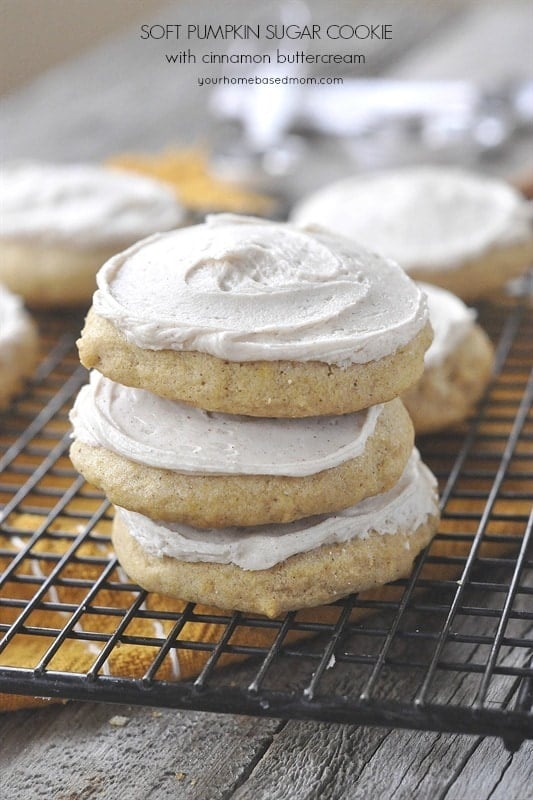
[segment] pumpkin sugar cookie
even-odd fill
[[[420,461],[417,451],[414,451],[400,479],[388,492],[365,500],[340,513],[309,518],[291,524],[217,530],[201,530],[182,525],[155,521],[137,513],[116,508],[112,538],[118,558],[129,577],[148,590],[225,609],[232,609],[274,617],[286,611],[325,604],[354,592],[364,591],[409,574],[414,559],[435,535],[439,517],[435,478]]]
[[[350,413],[394,399],[417,381],[423,371],[423,355],[433,338],[424,295],[397,265],[341,237],[317,228],[301,229],[291,225],[223,214],[210,217],[205,223],[148,238],[109,260],[97,274],[98,287],[78,345],[82,363],[119,383],[140,388],[211,411],[265,417],[299,417]]]
[[[75,440],[71,448],[71,460],[88,481],[104,490],[112,502],[156,519],[182,522],[199,527],[224,527],[286,522],[319,513],[343,509],[371,495],[386,491],[399,479],[412,450],[413,432],[410,418],[399,398],[357,413],[339,416],[292,419],[265,419],[208,412],[153,395],[148,391],[123,387],[93,371],[90,384],[80,391],[71,415]]]

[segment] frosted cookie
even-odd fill
[[[420,284],[427,296],[434,335],[433,341],[425,356],[425,371],[418,384],[407,391],[402,397],[411,416],[417,433],[436,431],[463,420],[470,414],[486,387],[491,375],[494,357],[492,344],[483,330],[475,321],[476,312],[466,307],[460,299],[443,289],[425,284]]]
[[[37,332],[34,323],[23,307],[21,299],[0,285],[0,408],[6,406],[13,395],[19,391],[25,378],[31,374],[37,359]]]
[[[60,165],[23,162],[2,169],[0,200],[2,211],[0,222],[0,281],[35,306],[73,305],[89,301],[95,288],[95,274],[102,264],[114,254],[149,234],[174,228],[183,222],[184,213],[172,190],[157,181],[94,165]]]
[[[423,369],[423,355],[432,337],[424,295],[397,265],[343,238],[318,229],[306,230],[253,218],[218,214],[199,225],[148,238],[108,261],[97,274],[98,287],[78,346],[82,363],[125,385],[145,388],[155,393],[212,411],[268,417],[296,417],[348,413],[393,399],[419,379]]]
[[[128,575],[146,589],[190,601],[274,617],[283,612],[327,603],[351,593],[367,590],[409,574],[414,558],[435,534],[439,515],[435,480],[430,471],[421,463],[418,452],[414,451],[400,479],[387,493],[367,499],[348,509],[330,516],[314,517],[284,525],[216,530],[201,530],[178,524],[165,524],[134,512],[116,508],[113,530],[113,543],[120,562]]]
[[[70,456],[76,468],[93,484],[104,490],[113,503],[158,519],[184,522],[201,528],[286,522],[310,515],[345,508],[366,497],[389,489],[399,478],[413,448],[413,424],[399,399],[357,413],[323,418],[267,419],[211,413],[137,389],[123,387],[94,372],[90,384],[80,391],[71,414],[75,439]]]
[[[531,206],[517,190],[501,180],[453,168],[429,166],[399,169],[352,177],[322,188],[295,207],[292,217],[296,224],[319,223],[397,261],[413,278],[441,286],[466,299],[482,296],[526,271],[533,257],[533,232]]]

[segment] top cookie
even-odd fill
[[[533,232],[530,206],[516,190],[501,180],[454,168],[429,166],[384,171],[367,175],[354,176],[323,188],[301,202],[293,212],[293,220],[299,224],[317,223],[360,242],[366,246],[395,260],[414,278],[439,285],[467,299],[482,295],[500,286],[510,278],[526,271],[533,253]]]
[[[199,225],[148,238],[108,261],[97,274],[98,289],[79,344],[81,360],[116,381],[211,410],[260,416],[301,416],[347,413],[391,399],[417,380],[431,335],[424,295],[396,264],[369,252],[350,241],[318,228],[307,230],[248,217],[217,215]]]
[[[2,171],[0,199],[2,208],[0,227],[0,280],[35,305],[73,303],[90,298],[95,288],[95,272],[112,255],[147,235],[176,227],[184,221],[184,211],[173,191],[158,181],[94,165],[22,162],[5,167]]]

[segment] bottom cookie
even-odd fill
[[[121,565],[129,576],[147,590],[198,603],[274,617],[284,612],[328,603],[352,593],[368,590],[407,575],[417,554],[429,543],[438,528],[438,509],[434,478],[414,452],[401,479],[391,490],[334,515],[312,518],[288,525],[206,531],[183,526],[155,522],[137,513],[117,508],[113,526],[113,544]]]

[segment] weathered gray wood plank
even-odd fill
[[[52,800],[97,797],[102,799],[123,797],[132,800],[162,799],[179,797],[185,800],[226,797],[268,746],[281,724],[276,721],[237,717],[97,704],[72,704],[64,707],[18,712],[0,717],[0,756],[1,794],[4,800]],[[114,716],[121,716],[128,720],[122,728],[109,722]]]
[[[71,704],[64,708],[15,713],[0,720],[2,792],[6,800],[97,797],[101,800],[114,800],[119,794],[132,800],[179,798],[197,800],[232,797],[242,800],[299,800],[303,798],[357,799],[382,796],[392,800],[463,800],[467,797],[527,800],[531,797],[530,774],[533,745],[527,742],[518,753],[510,755],[497,740],[362,727],[275,721],[104,705],[86,706]],[[109,724],[115,714],[129,718],[124,728]]]
[[[478,745],[445,795],[442,800],[462,800],[466,797],[484,797],[490,787],[490,800],[531,800],[533,796],[532,768],[533,760],[533,745],[529,743],[523,746],[517,753],[511,754],[501,748],[494,748],[489,740],[482,740]]]
[[[35,711],[26,711],[0,717],[0,773],[7,800],[25,798],[30,784],[34,796],[83,798],[89,790],[102,800],[114,799],[119,786],[132,800],[172,797],[179,782],[179,797],[199,799],[231,796],[234,787],[239,787],[236,798],[345,798],[384,796],[399,800],[410,797],[460,799],[469,785],[476,785],[476,798],[488,798],[493,791],[511,787],[517,798],[528,797],[528,760],[533,756],[533,743],[529,742],[512,758],[499,740],[363,727],[265,720],[185,712],[124,707],[73,704]],[[438,701],[460,702],[470,697],[478,679],[467,676],[459,683],[450,672],[439,677]],[[354,668],[339,662],[325,676],[333,689],[347,693],[361,680]],[[388,672],[381,690],[390,696],[407,697],[412,692],[412,675]],[[301,674],[309,669],[291,659],[287,665],[293,686],[301,685]],[[502,691],[509,692],[509,678],[496,678],[489,698],[501,701]],[[520,620],[513,627],[513,636],[527,635],[531,624]],[[253,668],[245,664],[232,673],[238,682]],[[129,718],[123,729],[109,723],[116,714]],[[480,634],[491,630],[491,622],[480,620],[475,631]],[[476,646],[460,645],[472,659],[479,659]],[[511,648],[503,662],[518,663]],[[466,632],[472,624],[465,621],[455,629]],[[524,607],[527,597],[521,594],[515,607]],[[320,640],[307,646],[321,650]],[[478,602],[490,599],[488,594]]]
[[[491,797],[506,777],[507,798],[528,798],[531,791],[527,766],[533,756],[533,742],[525,742],[518,754],[510,755],[498,739],[413,731],[387,731],[380,729],[289,722],[279,732],[266,753],[237,794],[238,800],[286,800],[292,797],[330,798],[336,800],[382,797],[392,800],[434,800],[474,798],[481,800]],[[439,672],[433,697],[437,703],[469,703],[479,683],[479,676],[463,675],[459,681],[452,673]],[[413,690],[413,676],[395,671],[390,676],[393,686],[382,685],[383,694],[400,699],[409,697]],[[344,690],[349,694],[351,684],[358,684],[357,672],[337,664],[330,677],[337,691]],[[499,704],[512,692],[513,678],[494,676],[488,700]],[[489,621],[460,620],[454,627],[455,632],[473,632],[489,634],[493,629]],[[480,646],[463,644],[459,649],[464,660],[481,661]],[[510,648],[499,663],[508,665],[522,663],[523,654]],[[513,636],[531,636],[531,624],[524,621],[513,625]],[[516,607],[527,607],[528,598],[522,594]],[[481,605],[491,599],[489,593],[478,598]],[[299,793],[291,796],[290,791],[295,785]],[[291,775],[291,782],[284,781],[284,775]],[[475,784],[475,791],[469,792],[468,787]]]

